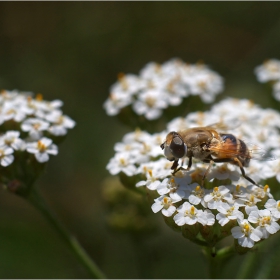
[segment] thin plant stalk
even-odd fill
[[[61,237],[66,243],[70,249],[78,259],[83,266],[88,272],[91,278],[98,279],[104,279],[105,276],[95,263],[89,256],[84,249],[80,244],[76,238],[68,232],[68,230],[64,227],[51,210],[50,210],[42,196],[38,192],[34,187],[26,198],[37,210],[39,210],[48,221],[56,230]]]

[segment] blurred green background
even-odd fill
[[[250,98],[265,107],[280,109],[279,105],[273,100],[270,87],[258,83],[253,72],[254,68],[268,58],[280,58],[280,2],[45,2],[0,2],[0,88],[11,90],[15,89],[43,94],[46,100],[60,99],[64,101],[63,111],[77,122],[77,126],[69,132],[67,139],[60,147],[59,155],[51,158],[44,175],[38,184],[48,202],[63,222],[81,242],[83,246],[109,278],[208,278],[207,265],[198,247],[164,225],[160,213],[154,217],[159,229],[154,234],[141,237],[131,234],[112,231],[106,224],[108,209],[102,195],[102,185],[105,178],[110,176],[105,167],[114,153],[113,146],[129,129],[118,122],[117,118],[107,116],[102,106],[109,93],[109,87],[116,81],[118,72],[138,74],[139,70],[150,61],[161,63],[175,57],[191,63],[202,60],[225,78],[225,91],[218,99],[228,96]],[[88,278],[87,274],[44,218],[22,199],[1,190],[0,203],[0,278]],[[226,267],[223,277],[234,278],[238,267],[245,261],[246,256],[236,256]],[[280,278],[280,271],[274,268],[272,278]],[[268,248],[258,254],[270,254]],[[279,235],[270,239],[276,241]]]

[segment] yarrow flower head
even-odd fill
[[[273,94],[274,98],[278,101],[280,101],[280,60],[276,59],[270,59],[265,61],[262,65],[257,66],[255,69],[255,73],[259,82],[264,83],[268,82],[272,83],[273,87]]]
[[[185,118],[176,118],[169,122],[165,131],[158,133],[151,134],[145,131],[137,130],[124,136],[122,142],[115,144],[115,156],[106,167],[112,175],[116,175],[122,172],[125,173],[124,169],[118,169],[111,165],[115,157],[127,156],[125,168],[129,167],[130,172],[126,172],[127,179],[133,177],[129,182],[135,182],[134,186],[145,191],[149,197],[153,197],[152,212],[161,212],[172,228],[181,229],[183,235],[189,237],[191,232],[191,240],[198,239],[212,246],[211,231],[221,234],[215,237],[216,242],[229,235],[236,239],[239,247],[249,249],[262,240],[279,231],[280,205],[274,198],[265,182],[266,179],[274,177],[280,182],[280,163],[276,157],[280,152],[279,148],[280,138],[280,115],[277,111],[270,109],[263,109],[250,100],[228,98],[216,104],[209,111],[189,113]],[[209,163],[204,163],[198,158],[193,157],[191,168],[187,170],[181,169],[174,174],[171,168],[174,163],[172,157],[161,150],[160,145],[166,141],[166,135],[171,131],[181,131],[188,128],[203,127],[216,123],[223,124],[227,129],[226,133],[234,135],[238,139],[242,139],[250,152],[251,157],[245,169],[248,176],[260,186],[254,185],[243,177],[239,166],[229,163],[216,163],[208,170]],[[185,164],[185,157],[183,157],[181,164]],[[149,147],[144,149],[145,144]],[[235,124],[231,126],[226,124]],[[167,160],[165,156],[172,161]]]
[[[107,114],[111,116],[119,114],[121,110],[130,106],[137,115],[143,116],[148,120],[154,120],[159,118],[162,114],[163,110],[170,106],[177,106],[181,104],[184,98],[194,95],[198,95],[204,103],[210,103],[214,101],[217,94],[223,92],[223,80],[221,76],[215,72],[209,69],[206,65],[199,63],[193,65],[185,63],[178,59],[173,59],[166,62],[161,65],[153,62],[149,63],[141,70],[139,75],[126,74],[120,74],[116,83],[111,87],[109,97],[104,104],[104,108]]]
[[[38,176],[39,166],[48,161],[50,155],[58,155],[58,148],[56,144],[60,137],[66,135],[67,130],[75,126],[75,122],[70,118],[62,113],[61,108],[63,104],[61,100],[55,100],[50,102],[43,100],[42,94],[38,94],[34,99],[32,92],[20,92],[16,90],[11,91],[3,90],[0,94],[0,160],[1,170],[0,181],[4,184],[9,184],[10,180],[22,180],[23,173],[25,178],[31,180]],[[11,164],[13,166],[14,174],[8,171]]]

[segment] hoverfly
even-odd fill
[[[215,125],[210,126],[200,127],[195,127],[177,132],[173,131],[167,134],[165,142],[160,145],[164,152],[165,157],[170,161],[175,161],[170,169],[174,170],[172,174],[175,175],[179,170],[183,169],[189,171],[192,165],[192,159],[195,158],[209,164],[209,165],[202,179],[202,185],[211,168],[214,163],[229,163],[238,166],[240,169],[243,177],[253,184],[258,186],[255,181],[245,174],[244,167],[248,167],[251,159],[254,158],[253,154],[256,150],[260,158],[264,157],[265,151],[255,146],[255,149],[249,149],[247,144],[232,134],[226,133],[220,133],[215,129]],[[187,170],[182,167],[184,158],[189,158]],[[182,165],[178,169],[178,163],[179,159],[182,159]]]

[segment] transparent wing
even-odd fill
[[[233,130],[240,126],[242,122],[238,119],[235,118],[230,120],[217,122],[206,126],[206,127],[214,129],[222,132],[226,132],[230,130]]]

